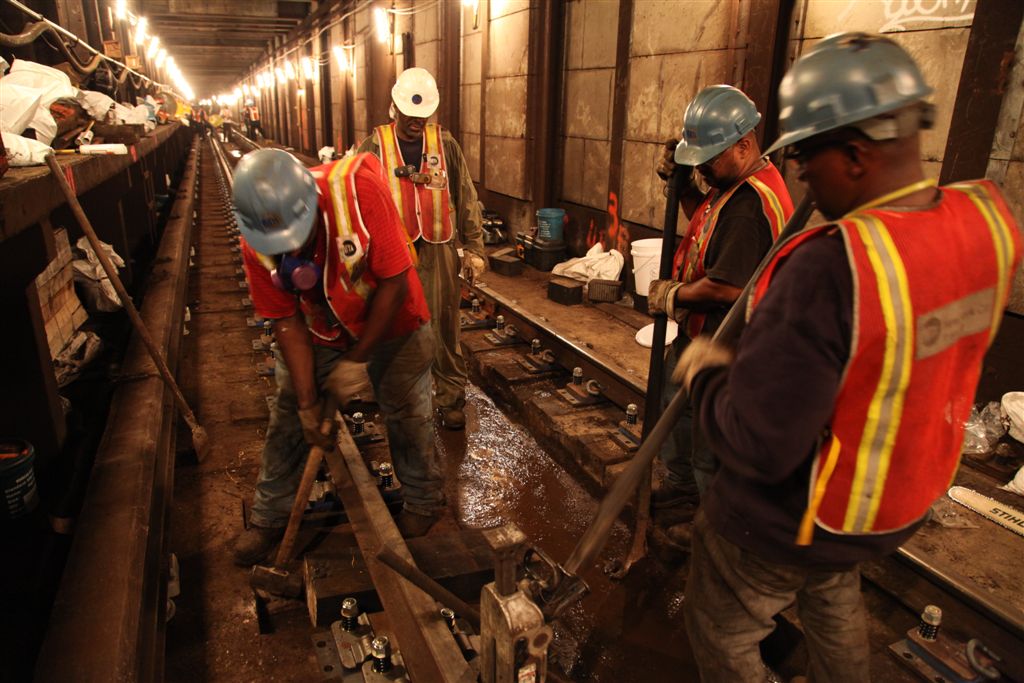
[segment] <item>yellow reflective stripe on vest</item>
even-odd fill
[[[681,282],[687,284],[703,276],[703,261],[707,246],[710,241],[710,237],[717,225],[717,221],[721,211],[735,192],[739,189],[743,182],[739,182],[714,200],[714,208],[700,226],[699,234],[690,246],[691,251],[685,257]],[[698,278],[694,275],[698,272],[702,273]],[[699,269],[698,264],[702,265]]]
[[[956,189],[965,193],[979,210],[989,229],[996,255],[997,274],[996,289],[996,301],[993,307],[989,343],[993,341],[999,328],[1008,296],[1010,275],[1008,271],[1013,265],[1015,257],[1013,240],[1008,226],[1002,214],[983,186],[971,184],[953,185],[949,189]]]
[[[805,546],[812,544],[813,532],[818,511],[824,498],[828,483],[836,467],[841,449],[840,441],[836,435],[832,434],[829,450],[820,472],[814,480],[814,484],[812,497],[799,526],[796,545]]]
[[[395,175],[394,170],[400,166],[399,160],[402,159],[393,127],[389,125],[378,126],[375,130],[378,140],[382,165],[385,172],[389,188],[403,225],[405,225],[404,202],[399,178]]]
[[[443,190],[439,189],[430,190],[433,201],[432,219],[433,227],[432,235],[435,240],[445,232],[444,219],[446,198]],[[441,137],[441,128],[436,124],[427,123],[424,129],[424,140],[427,155],[436,155],[440,158],[444,159]],[[441,168],[446,168],[443,162]]]
[[[782,229],[786,222],[785,216],[781,205],[773,190],[754,176],[750,176],[746,179],[769,205],[775,218],[775,221],[769,221],[773,239],[777,239]]]
[[[358,275],[359,265],[366,257],[358,230],[364,238],[369,239],[369,234],[362,222],[362,218],[355,186],[355,175],[361,162],[360,154],[342,160],[334,165],[327,179],[331,194],[331,202],[335,220],[335,240],[328,239],[327,249],[335,248],[340,264],[345,270],[345,277],[339,276],[338,280],[347,291],[353,291],[362,298],[367,298],[373,289],[364,277],[353,278]],[[342,245],[346,238],[350,238],[356,248],[355,252],[346,255]],[[324,294],[330,299],[328,290],[331,283],[324,277]]]
[[[884,224],[872,216],[855,216],[850,218],[864,245],[875,276],[886,332],[882,372],[870,404],[857,456],[856,466],[843,528],[845,532],[863,533],[872,530],[884,490],[891,457],[902,415],[906,390],[909,383],[913,352],[913,314],[906,271],[901,257]]]

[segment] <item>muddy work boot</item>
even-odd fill
[[[413,512],[407,509],[403,509],[401,513],[395,518],[396,525],[403,538],[414,538],[426,535],[429,530],[440,518],[440,514],[425,515]]]
[[[284,527],[267,528],[255,526],[251,526],[236,537],[233,553],[233,560],[236,565],[242,567],[249,567],[264,561],[268,558],[271,552],[282,538],[285,531]]]
[[[685,505],[694,506],[699,502],[699,496],[695,490],[692,491],[673,484],[668,481],[662,481],[660,485],[652,491],[651,500],[651,507],[656,510],[672,508]]]
[[[444,427],[451,430],[462,430],[465,426],[465,415],[461,405],[453,405],[455,406],[438,407],[437,412]]]

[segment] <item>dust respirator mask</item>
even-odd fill
[[[277,288],[287,292],[300,293],[314,289],[320,283],[322,276],[322,268],[314,262],[303,257],[284,254],[279,259],[277,267],[271,273],[271,279]]]

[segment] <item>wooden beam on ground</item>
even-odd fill
[[[377,553],[385,544],[406,561],[413,562],[413,557],[379,494],[376,484],[346,428],[341,425],[338,448],[326,454],[328,466],[379,595],[411,679],[421,683],[469,682],[477,680],[440,615],[437,603],[425,593],[410,584],[376,560]]]
[[[494,580],[494,562],[492,550],[480,531],[473,531],[409,539],[407,546],[417,566],[426,574],[460,598],[468,602],[478,602],[482,586]],[[365,561],[357,548],[348,548],[339,554],[324,555],[311,554],[304,557],[304,568],[307,603],[312,625],[321,627],[326,626],[337,619],[342,600],[348,596],[358,599],[362,611],[373,612],[382,610],[380,598],[369,576]]]

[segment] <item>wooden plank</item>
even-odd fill
[[[380,548],[386,545],[404,559],[413,563],[413,557],[377,491],[377,487],[347,429],[343,425],[339,432],[339,447],[326,454],[326,459],[339,496],[344,504],[369,571],[393,628],[395,639],[412,679],[420,683],[476,681],[476,678],[440,616],[436,602],[426,594],[410,584],[375,559]]]
[[[489,546],[479,531],[467,531],[461,533],[417,538],[408,540],[409,550],[417,566],[424,572],[460,598],[469,602],[478,602],[481,587],[494,579],[493,557]],[[364,611],[371,612],[380,611],[383,606],[358,547],[350,547],[328,554],[310,554],[303,559],[307,600],[311,622],[315,626],[325,626],[338,619],[342,600],[346,597],[355,597]]]
[[[0,242],[4,241],[42,219],[66,202],[49,177],[50,173],[46,166],[11,169],[0,181]],[[73,176],[73,186],[77,194],[81,195],[136,164],[136,159],[131,154],[123,156],[59,156],[58,160],[62,168]],[[135,156],[140,159],[152,153],[161,145],[168,143],[174,135],[182,131],[181,124],[175,122],[157,128],[134,147]]]

